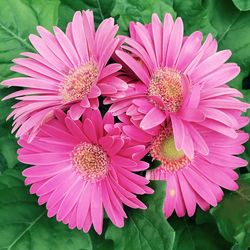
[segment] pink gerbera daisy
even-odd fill
[[[216,206],[223,196],[222,188],[235,191],[239,187],[235,181],[239,177],[233,169],[247,165],[248,162],[234,155],[244,153],[244,146],[241,145],[248,140],[248,134],[241,131],[237,131],[237,137],[233,139],[207,128],[196,125],[196,129],[206,141],[209,153],[208,155],[204,155],[197,151],[191,160],[182,150],[176,150],[172,127],[168,126],[159,128],[155,135],[151,135],[128,123],[122,127],[124,132],[133,139],[148,146],[148,150],[151,157],[158,162],[159,166],[152,170],[148,170],[146,176],[150,180],[159,180],[167,182],[166,193],[166,198],[164,203],[163,212],[167,218],[172,215],[174,209],[179,217],[183,216],[187,213],[191,217],[195,212],[197,203],[203,210],[207,210],[211,205]]]
[[[113,103],[110,110],[115,115],[119,115],[125,112],[130,116],[134,123],[138,123],[141,129],[149,130],[167,121],[171,121],[177,149],[183,150],[189,158],[193,158],[195,140],[198,136],[195,123],[233,138],[237,137],[235,130],[239,125],[237,118],[250,106],[235,98],[243,95],[237,90],[229,87],[225,84],[239,74],[240,68],[234,63],[225,63],[232,54],[229,50],[217,52],[217,43],[210,34],[202,45],[202,32],[195,32],[187,37],[183,37],[183,23],[180,17],[174,22],[170,14],[166,14],[163,25],[155,13],[152,17],[152,24],[131,23],[130,28],[131,37],[126,38],[124,46],[115,52],[121,61],[132,71],[137,78],[134,82],[129,84],[129,88],[125,93],[126,97],[120,98],[114,97],[106,99],[106,103]],[[249,120],[245,118],[245,124]],[[204,154],[209,153],[205,150]]]
[[[69,113],[72,119],[78,119],[82,114],[86,108],[90,108],[97,109],[99,104],[98,99],[100,95],[108,96],[116,94],[127,89],[127,84],[118,77],[121,65],[116,63],[106,65],[113,53],[122,40],[114,37],[118,29],[118,25],[114,25],[114,19],[110,18],[103,21],[95,33],[93,12],[88,10],[81,12],[76,12],[73,19],[72,23],[69,23],[65,35],[58,27],[54,27],[54,35],[42,27],[37,27],[37,30],[41,37],[31,34],[29,38],[38,53],[33,53],[27,52],[21,54],[27,57],[12,60],[16,65],[10,68],[15,71],[28,76],[10,79],[3,82],[4,86],[14,86],[23,87],[26,89],[15,92],[3,99],[15,98],[21,101],[13,106],[14,110],[8,117],[14,117],[14,124],[13,131],[19,129],[16,136],[21,136],[28,131],[36,132],[41,124],[53,117],[54,109],[69,109]]]
[[[56,216],[57,220],[69,225],[72,229],[76,227],[83,230],[85,232],[89,231],[92,224],[99,235],[102,231],[104,210],[113,223],[119,227],[123,227],[126,214],[123,208],[123,204],[133,208],[145,209],[147,207],[135,196],[138,194],[152,193],[152,189],[145,185],[149,183],[147,179],[132,172],[144,170],[148,168],[148,163],[141,161],[141,153],[145,150],[144,146],[134,142],[130,139],[121,135],[120,124],[114,124],[114,119],[111,113],[106,113],[103,120],[99,111],[90,109],[85,111],[81,121],[79,120],[75,121],[65,115],[61,110],[55,111],[55,118],[43,125],[35,138],[28,144],[27,139],[28,135],[24,135],[19,141],[19,144],[22,148],[18,150],[18,159],[22,162],[33,166],[23,171],[26,186],[31,184],[30,192],[39,196],[38,202],[40,205],[46,203],[49,217]]]

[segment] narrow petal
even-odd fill
[[[102,193],[101,184],[97,182],[93,188],[93,189],[91,201],[91,215],[93,223],[95,230],[99,235],[102,233],[103,221],[103,214],[102,197]]]
[[[80,11],[77,11],[74,16],[73,18],[72,25],[72,33],[74,41],[75,46],[78,53],[78,55],[81,60],[81,61],[85,62],[89,60],[89,57],[87,44],[85,32],[83,25],[83,21],[82,16]]]
[[[178,17],[176,20],[172,30],[171,33],[168,46],[168,49],[166,61],[166,66],[169,67],[173,67],[175,64],[179,55],[181,49],[183,38],[183,23],[181,19],[181,18]]]
[[[134,59],[129,55],[124,52],[120,51],[116,51],[116,55],[127,65],[133,70],[138,77],[142,81],[147,85],[149,84],[150,80],[150,78],[148,74],[144,68]]]
[[[140,127],[144,130],[150,129],[159,125],[166,119],[166,116],[162,111],[155,107],[153,107],[145,116],[143,119],[140,124]]]
[[[174,176],[169,176],[171,177],[167,180],[166,195],[166,196],[164,204],[164,213],[167,218],[169,218],[172,214],[175,208],[176,204],[176,185],[175,181]]]

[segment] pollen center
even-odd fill
[[[96,181],[103,179],[107,174],[108,170],[108,157],[106,153],[104,152],[100,146],[93,144],[84,142],[76,146],[73,151],[72,156],[73,164],[77,170],[78,170],[85,180]]]
[[[154,140],[151,147],[150,153],[153,158],[153,159],[157,160],[161,162],[161,168],[164,170],[171,171],[169,172],[174,172],[182,168],[190,162],[191,161],[187,158],[182,150],[178,151],[176,148],[174,139],[172,131],[170,128],[165,128],[167,129],[163,129],[160,133]]]
[[[68,75],[65,77],[60,90],[60,93],[63,99],[64,103],[68,103],[70,102],[82,100],[84,96],[86,96],[90,91],[93,86],[96,82],[98,75],[99,72],[96,63],[92,61],[90,61],[75,69],[70,71]]]
[[[153,97],[155,96],[160,98],[164,105],[161,108],[169,112],[177,112],[181,107],[183,100],[183,94],[182,77],[180,73],[172,69],[165,68],[161,68],[157,70],[156,70],[152,77],[148,90],[148,95],[149,97]]]

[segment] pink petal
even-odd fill
[[[154,45],[155,52],[157,63],[157,65],[161,65],[162,59],[162,28],[163,30],[162,24],[157,14],[153,14],[152,17],[152,29]]]
[[[66,65],[66,69],[72,67],[72,65],[68,58],[65,54],[63,50],[57,40],[54,35],[53,35],[47,30],[40,26],[37,29],[48,49],[49,48],[52,52],[60,61],[61,62],[56,64],[55,63],[54,61],[53,65],[59,65],[60,66],[62,71],[65,71],[65,67]],[[44,58],[49,58],[49,59],[53,58],[55,61],[54,57],[44,54]],[[34,35],[30,35],[30,40],[34,39],[35,36]],[[42,56],[43,55],[41,50],[39,50],[39,52]]]
[[[117,63],[113,63],[108,65],[102,70],[100,77],[99,76],[99,81],[104,78],[120,70],[123,67],[119,64]]]
[[[224,172],[222,168],[214,166],[212,166],[209,164],[205,162],[201,161],[196,161],[198,162],[194,162],[193,166],[197,169],[196,170],[202,173],[212,182],[227,189],[232,190],[237,190],[238,188],[238,186],[236,182],[232,179],[225,173]],[[210,171],[210,168],[213,167],[214,171]]]
[[[183,198],[187,212],[190,217],[194,215],[196,208],[196,197],[195,197],[193,189],[191,188],[189,184],[186,180],[181,171],[177,171],[179,172],[177,173],[180,186],[182,194],[183,194]]]
[[[150,82],[150,78],[146,70],[134,59],[129,55],[126,53],[122,51],[116,51],[116,55],[127,65],[131,68],[134,72],[146,85]]]
[[[198,31],[196,31],[190,35],[184,43],[181,49],[178,59],[176,63],[176,68],[181,71],[184,71],[189,64],[194,58],[198,51],[201,45],[202,37],[202,33]]]
[[[167,181],[166,194],[166,198],[164,202],[164,213],[167,218],[169,218],[173,212],[175,208],[176,204],[177,197],[176,194],[176,184],[174,176],[170,176],[168,180]]]
[[[18,78],[14,78],[7,80],[3,81],[2,84],[6,86],[26,87],[28,87],[40,89],[57,91],[58,89],[57,82],[50,80],[52,81],[38,79],[22,77]]]
[[[145,116],[141,122],[140,125],[140,127],[144,130],[150,129],[159,125],[166,119],[166,115],[161,111],[158,108],[154,107],[145,115]]]
[[[163,29],[163,30],[162,53],[163,58],[162,59],[162,66],[165,66],[166,64],[167,57],[168,53],[168,46],[170,38],[170,35],[172,31],[174,24],[174,22],[172,16],[170,14],[166,14],[164,18]]]
[[[89,183],[84,186],[80,196],[77,211],[77,227],[78,229],[82,229],[84,227],[84,223],[89,212],[90,205],[92,193],[92,189],[90,186],[92,185]]]
[[[172,125],[176,148],[177,150],[181,150],[182,148],[183,142],[185,138],[185,132],[183,122],[177,117],[173,115],[172,114],[171,119]]]
[[[134,40],[130,38],[127,38],[126,41],[126,43],[130,45],[132,47],[124,47],[129,51],[134,53],[137,57],[141,58],[143,62],[147,65],[149,72],[153,72],[154,66],[150,58],[150,57],[146,51],[139,43]],[[131,68],[132,70],[134,69],[132,68]]]
[[[90,119],[88,118],[86,119],[85,120],[83,126],[83,131],[86,137],[89,138],[90,141],[94,143],[98,143],[97,135],[96,133],[96,129],[94,125]]]
[[[203,112],[202,113],[199,109],[193,108],[185,108],[179,113],[177,114],[179,115],[181,119],[188,121],[195,122],[201,122],[205,120],[205,116]]]
[[[102,197],[102,193],[101,184],[97,182],[93,188],[91,203],[91,215],[93,223],[95,230],[99,235],[102,233],[103,220],[103,216]]]
[[[227,50],[225,50],[223,51],[217,52],[217,53],[211,56],[202,62],[195,70],[192,75],[192,79],[195,83],[196,82],[201,78],[212,72],[216,69],[223,65],[223,63],[225,63],[231,55],[231,51]]]
[[[127,126],[123,126],[123,130],[126,135],[130,137],[139,142],[144,142],[142,143],[148,142],[152,140],[152,136],[149,135],[140,129],[135,127],[136,126],[129,125],[125,125]]]
[[[75,103],[77,104],[73,104],[70,108],[68,112],[69,112],[69,117],[70,115],[71,119],[76,120],[78,120],[81,116],[83,113],[85,109],[86,108],[84,108],[79,104],[81,103]]]
[[[30,154],[20,155],[18,156],[18,160],[24,163],[32,165],[38,165],[36,164],[43,165],[54,164],[63,162],[67,162],[70,160],[68,156],[68,153],[39,153],[35,154]]]
[[[172,30],[171,33],[168,46],[168,51],[166,61],[166,66],[169,67],[173,67],[175,64],[179,55],[181,49],[183,38],[183,23],[181,19],[181,18],[178,17],[176,20]]]
[[[79,197],[81,193],[81,192],[78,191],[81,190],[82,180],[81,176],[77,176],[79,177],[75,179],[73,183],[71,183],[71,188],[70,188],[65,196],[62,201],[57,213],[57,215],[56,217],[58,221],[62,221],[71,211],[76,203],[78,202]]]
[[[217,201],[210,188],[208,183],[203,177],[199,175],[194,171],[190,168],[186,169],[183,169],[183,174],[188,181],[189,183],[196,192],[206,201],[210,204],[214,206],[217,204]]]
[[[70,175],[71,171],[64,171],[64,172],[53,177],[47,180],[44,184],[40,186],[40,188],[36,191],[37,195],[42,195],[50,192],[56,189],[61,183],[65,182],[65,181]]]
[[[174,175],[176,187],[176,205],[175,207],[176,213],[178,217],[183,217],[185,215],[186,211],[184,200],[184,197],[185,193],[182,193],[180,185],[180,182],[177,175]]]
[[[53,46],[55,38],[54,37],[51,33],[44,28],[40,26],[38,26],[37,29],[38,33],[42,36],[42,39],[37,36],[33,35],[30,35],[29,38],[32,44],[43,58],[47,58],[46,59],[51,65],[55,66],[58,70],[63,71],[63,70],[66,65],[69,66],[67,63],[67,61],[60,60],[60,57],[56,56],[53,52],[56,46],[56,49],[58,45]],[[53,39],[53,43],[51,42],[49,46],[47,42],[48,36],[52,41]],[[51,49],[52,47],[52,51]]]
[[[55,36],[57,40],[61,46],[64,51],[66,55],[67,56],[74,67],[78,67],[80,64],[80,60],[76,51],[70,40],[68,38],[59,28],[55,26],[53,29],[54,29]]]
[[[59,203],[60,206],[60,202],[68,191],[70,189],[71,183],[73,183],[76,177],[76,173],[72,171],[67,178],[67,182],[64,182],[57,186],[53,191],[50,196],[47,202],[46,207],[48,210],[52,209],[55,205]]]
[[[217,132],[230,137],[231,138],[236,138],[237,136],[237,134],[234,129],[226,126],[216,121],[208,119],[207,119],[199,124],[205,127],[209,128]]]
[[[78,53],[79,58],[84,62],[89,60],[89,57],[87,43],[84,29],[83,25],[83,21],[82,16],[80,11],[77,11],[74,16],[73,18],[72,25],[72,33],[74,41],[74,44]]]
[[[99,83],[98,86],[100,89],[103,95],[109,95],[117,93],[117,89],[114,87],[110,85],[102,83]]]
[[[195,150],[201,153],[201,154],[208,155],[209,151],[209,149],[207,143],[203,137],[202,136],[197,129],[190,124],[188,126],[188,130],[192,139],[194,143],[194,150]]]
[[[236,66],[238,65],[234,63],[227,63],[225,64],[217,70],[209,74],[205,77],[202,78],[202,82],[203,82],[206,88],[212,88],[220,86],[230,81],[236,77],[240,72],[240,67]],[[214,80],[215,78],[216,80],[216,81]]]
[[[119,212],[118,214],[117,208],[115,208],[111,202],[111,198],[110,198],[108,190],[105,182],[102,182],[102,187],[103,201],[103,205],[108,216],[114,224],[118,227],[123,227],[124,225],[124,221],[123,217]]]
[[[134,25],[137,34],[140,39],[140,40],[142,44],[146,50],[151,60],[154,67],[155,68],[157,68],[156,56],[155,55],[153,47],[152,41],[149,34],[147,28],[146,30],[145,26],[140,23],[136,23],[135,27]]]

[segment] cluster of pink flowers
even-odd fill
[[[162,24],[156,14],[152,14],[152,22],[146,25],[130,22],[130,37],[116,35],[118,28],[113,18],[105,19],[95,31],[93,12],[88,10],[81,12],[76,12],[65,33],[55,26],[53,34],[42,27],[36,27],[40,36],[30,35],[30,41],[38,53],[24,52],[22,58],[14,59],[14,66],[10,69],[26,76],[5,80],[2,84],[9,87],[16,86],[24,88],[9,95],[3,99],[15,98],[18,102],[14,106],[9,118],[13,118],[13,131],[19,139],[18,160],[31,166],[23,171],[26,185],[31,185],[30,192],[39,196],[38,204],[46,204],[49,217],[56,216],[57,220],[88,233],[92,224],[98,234],[102,233],[104,211],[116,227],[123,227],[126,216],[124,205],[134,209],[147,209],[137,195],[152,194],[153,190],[148,186],[149,180],[158,180],[167,182],[163,212],[167,218],[175,211],[178,216],[194,215],[197,203],[203,210],[216,205],[223,197],[223,189],[235,190],[239,187],[235,181],[238,177],[234,169],[245,166],[248,162],[236,156],[244,151],[242,144],[248,140],[248,135],[241,130],[248,122],[248,118],[241,115],[250,105],[239,100],[243,96],[239,91],[226,84],[238,75],[241,69],[234,63],[226,63],[232,53],[228,50],[217,52],[217,41],[209,34],[204,42],[201,32],[195,32],[188,36],[183,35],[183,21],[179,17],[174,21],[170,14],[166,14]],[[159,163],[158,167],[148,170],[150,163],[142,160],[147,155]],[[107,105],[108,111],[102,115],[99,109],[101,105]],[[136,172],[145,173],[143,177]]]

